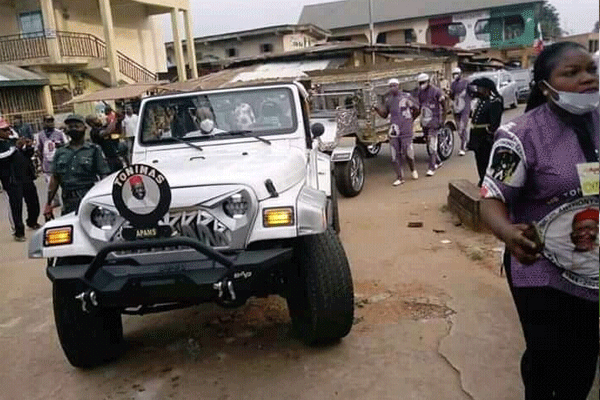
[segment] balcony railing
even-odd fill
[[[38,33],[0,36],[0,62],[15,62],[32,59],[49,57],[48,44],[49,37],[43,32]],[[101,59],[106,59],[106,43],[101,39],[91,34],[59,31],[55,36],[58,41],[61,57],[83,57]],[[124,75],[137,82],[157,81],[157,75],[129,57],[118,51],[117,55],[119,71]]]
[[[0,37],[0,62],[13,62],[32,59],[49,57],[47,42],[46,38],[43,32],[38,33],[24,34],[18,34]]]

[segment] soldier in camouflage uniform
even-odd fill
[[[62,189],[63,208],[61,213],[66,214],[77,210],[80,202],[90,188],[99,180],[110,172],[99,145],[83,141],[86,130],[85,120],[82,116],[73,114],[64,121],[67,127],[66,133],[71,139],[70,144],[56,150],[52,163],[51,170],[52,174],[49,185],[47,202],[44,212],[45,216],[52,213],[52,200],[56,194],[58,187]]]

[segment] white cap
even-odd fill
[[[452,70],[452,74],[461,74],[462,72],[460,68],[457,67]]]
[[[426,73],[422,73],[418,75],[417,80],[419,82],[424,82],[429,81],[430,78],[429,77]]]
[[[388,85],[392,86],[390,85],[399,85],[399,80],[395,78],[391,78],[390,80],[389,78]]]

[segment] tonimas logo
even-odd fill
[[[134,226],[140,228],[146,228],[156,226],[159,220],[163,218],[169,208],[171,200],[171,193],[169,185],[164,175],[154,168],[143,164],[134,164],[120,171],[117,175],[113,183],[112,197],[115,205],[120,214]]]

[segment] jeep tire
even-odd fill
[[[80,294],[84,289],[83,285],[75,282],[53,282],[53,305],[55,321],[60,342],[67,359],[74,366],[80,368],[89,368],[97,366],[118,357],[122,351],[123,331],[121,316],[119,310],[96,309],[89,313],[82,311],[82,302],[74,297]]]
[[[350,160],[342,163],[335,163],[335,178],[337,187],[340,193],[346,197],[355,197],[362,191],[365,179],[365,174],[364,157],[362,152],[359,147],[356,147],[353,152]]]
[[[295,257],[297,269],[297,276],[290,282],[291,292],[287,300],[290,315],[295,333],[308,345],[322,344],[337,341],[348,334],[353,324],[354,306],[354,300],[352,280],[348,260],[338,237],[331,228],[321,234],[306,236],[298,238],[295,247]]]

